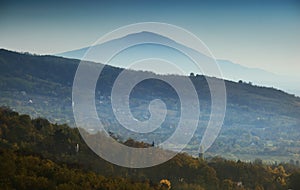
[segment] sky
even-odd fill
[[[160,1],[156,0],[148,1],[141,0],[137,1],[69,1],[63,2],[47,1],[32,1],[0,1],[0,48],[39,54],[55,54],[89,46],[102,36],[107,33],[122,26],[139,22],[162,22],[172,24],[186,29],[193,33],[205,43],[216,58],[229,60],[244,66],[263,69],[277,74],[300,77],[300,1],[292,0],[282,0],[208,1],[182,1],[170,0]]]

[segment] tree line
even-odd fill
[[[287,163],[283,163],[275,165],[266,165],[258,161],[251,163],[227,160],[219,157],[215,157],[208,161],[190,156],[185,153],[180,153],[170,160],[160,165],[154,167],[141,169],[134,169],[126,168],[114,165],[100,158],[90,150],[81,137],[77,128],[71,128],[66,125],[51,124],[48,120],[41,118],[32,119],[27,115],[21,115],[7,108],[0,108],[0,185],[1,189],[171,189],[178,189],[237,190],[254,189],[258,190],[293,189],[300,189],[300,167]],[[128,146],[141,147],[152,146],[142,142],[137,142],[132,139],[121,142]]]

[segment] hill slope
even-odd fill
[[[71,128],[65,125],[61,125],[53,124],[43,118],[32,119],[27,115],[21,115],[6,108],[0,108],[0,182],[1,188],[8,189],[129,189],[164,189],[161,180],[166,179],[171,182],[172,189],[205,189],[209,190],[228,189],[237,190],[260,189],[267,189],[278,190],[290,188],[297,189],[299,184],[299,180],[300,172],[298,166],[285,164],[273,165],[265,165],[258,160],[252,163],[229,161],[217,157],[207,161],[192,157],[185,154],[179,154],[170,160],[160,165],[154,167],[141,169],[131,169],[120,167],[105,161],[94,154],[86,145],[81,138],[77,129]],[[128,146],[139,147],[146,147],[147,144],[140,142],[136,142],[130,139],[125,142],[120,142]],[[78,150],[75,149],[76,144],[80,145]],[[99,132],[96,136],[101,135]]]
[[[219,154],[232,159],[254,159],[253,155],[262,156],[268,160],[286,160],[299,158],[300,136],[299,132],[300,122],[300,98],[291,95],[277,89],[254,86],[248,83],[240,83],[225,81],[227,92],[227,110],[224,125],[220,134],[215,143],[209,151],[212,155]],[[74,124],[72,111],[71,88],[79,60],[50,56],[38,56],[13,52],[1,49],[0,54],[0,103],[23,113],[27,113],[35,117],[41,116],[48,118],[53,122]],[[110,96],[112,84],[122,69],[106,65],[100,77],[100,81],[97,85],[97,106],[103,106],[103,118],[109,130],[126,138],[131,137],[138,140],[146,141],[150,143],[155,139],[163,141],[173,131],[171,127],[175,125],[178,120],[178,114],[177,110],[178,96],[167,84],[153,80],[144,81],[137,86],[131,98],[132,113],[139,119],[150,117],[147,108],[148,102],[154,98],[160,98],[165,101],[170,110],[175,112],[168,117],[164,127],[160,133],[154,133],[151,138],[122,131],[113,114],[110,103]],[[200,96],[203,123],[199,127],[195,137],[187,148],[188,152],[196,155],[203,130],[207,121],[210,111],[210,93],[204,76],[198,76],[190,77]],[[164,76],[181,78],[185,76]],[[134,74],[139,71],[130,71]]]

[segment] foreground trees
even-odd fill
[[[81,138],[77,129],[71,128],[65,125],[50,124],[47,120],[39,118],[32,120],[28,115],[21,115],[6,108],[0,108],[0,185],[1,189],[170,189],[199,189],[214,190],[218,189],[239,190],[247,189],[266,190],[286,189],[290,188],[295,189],[300,189],[300,170],[297,166],[288,164],[270,165],[265,165],[260,162],[248,163],[231,161],[216,157],[209,161],[199,160],[183,153],[177,155],[172,159],[161,165],[149,168],[141,169],[130,169],[116,166],[105,161],[93,153],[86,145]],[[123,143],[129,146],[140,147],[150,146],[150,145],[130,139]],[[78,144],[80,148],[77,152],[75,147]]]

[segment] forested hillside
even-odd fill
[[[186,154],[179,154],[172,159],[165,163],[154,167],[142,169],[130,169],[117,166],[103,160],[93,153],[86,145],[81,138],[77,128],[71,128],[66,125],[61,125],[53,124],[43,118],[32,119],[27,115],[21,115],[4,107],[0,109],[0,185],[1,189],[168,189],[169,181],[172,189],[209,189],[213,190],[222,189],[226,190],[233,189],[267,189],[271,190],[292,188],[299,189],[300,174],[299,163],[292,165],[283,163],[271,165],[265,165],[259,159],[252,163],[247,163],[239,161],[230,161],[217,157],[206,160],[191,157]],[[143,147],[148,147],[147,143],[133,141],[131,138],[123,142],[126,146]],[[75,148],[78,143],[79,149]]]
[[[295,161],[299,160],[300,146],[299,137],[300,117],[300,98],[276,89],[256,86],[248,82],[238,81],[240,82],[225,81],[227,96],[227,105],[225,119],[221,133],[213,145],[208,151],[211,156],[218,155],[235,160],[253,160],[258,157],[273,163],[283,161],[287,162],[291,159]],[[32,55],[28,53],[19,53],[0,49],[0,105],[7,106],[21,113],[26,113],[33,117],[44,117],[55,123],[66,123],[74,128],[71,96],[73,79],[80,60],[51,56]],[[135,87],[130,100],[131,109],[135,117],[139,119],[146,119],[150,116],[147,108],[149,101],[158,98],[164,101],[173,115],[166,118],[166,122],[162,132],[155,134],[149,139],[143,140],[150,144],[155,139],[165,139],[172,131],[172,127],[177,125],[179,100],[177,95],[173,89],[165,83],[157,80],[145,80]],[[112,109],[110,96],[113,83],[122,69],[109,66],[105,66],[97,84],[96,93],[96,102],[97,110],[102,110],[101,116],[108,130],[126,139],[130,137],[139,141],[147,137],[124,133],[116,120]],[[187,152],[194,152],[198,150],[203,130],[209,118],[210,110],[210,94],[205,77],[196,73],[189,77],[194,84],[200,98],[201,112],[201,121],[203,121],[191,142],[187,147]],[[167,78],[182,78],[187,76],[163,76]],[[132,76],[139,71],[131,71]]]

